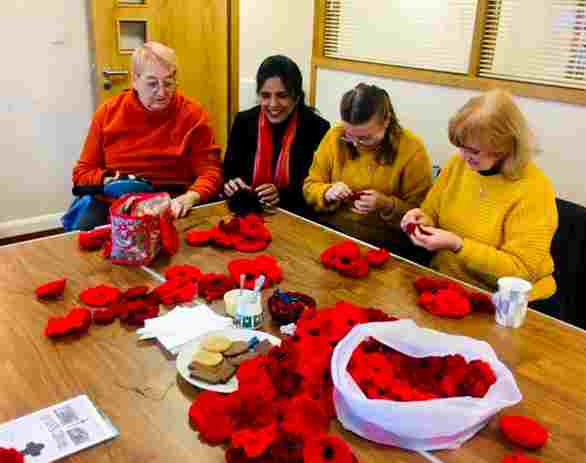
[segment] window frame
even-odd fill
[[[578,105],[586,105],[586,94],[585,90],[511,80],[497,79],[478,77],[479,62],[484,31],[484,19],[487,13],[489,0],[478,0],[469,67],[467,74],[459,74],[440,71],[435,71],[327,57],[323,54],[324,44],[324,28],[327,0],[314,0],[314,25],[313,42],[310,75],[310,103],[315,106],[318,69],[328,69],[394,79],[404,80],[443,86],[484,91],[499,87],[508,90],[513,94],[520,96],[561,102]]]

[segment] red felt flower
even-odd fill
[[[170,280],[174,279],[187,280],[193,282],[197,282],[203,277],[203,273],[198,267],[191,265],[188,264],[184,265],[175,265],[167,268],[165,272],[165,279]]]
[[[71,310],[68,314],[63,317],[50,317],[44,331],[45,336],[53,338],[71,334],[82,334],[86,332],[91,324],[92,318],[91,312],[87,309],[78,307]]]
[[[248,238],[244,236],[236,236],[233,240],[233,246],[236,250],[241,252],[248,253],[259,252],[266,249],[269,245],[269,240],[255,239]]]
[[[215,273],[206,273],[199,282],[199,295],[209,301],[211,301],[222,298],[226,292],[234,288],[233,280],[227,275]]]
[[[83,231],[79,233],[78,238],[78,243],[79,247],[83,250],[90,251],[99,249],[103,246],[105,242],[111,239],[111,227],[103,227],[88,231]]]
[[[235,405],[234,398],[231,396],[209,391],[203,391],[196,397],[189,410],[189,418],[191,425],[199,431],[201,439],[212,445],[216,445],[227,441],[231,436],[234,430],[234,423],[232,417],[232,410]]]
[[[24,455],[17,450],[13,448],[4,448],[0,447],[0,463],[24,463]]]
[[[331,435],[324,435],[307,441],[303,453],[305,462],[318,463],[353,463],[355,458],[349,445],[339,437]]]
[[[491,298],[490,295],[484,293],[478,292],[471,292],[468,296],[473,311],[477,312],[492,313],[496,310]]]
[[[204,246],[209,244],[212,236],[212,229],[208,230],[191,230],[185,235],[185,239],[187,243],[191,246]]]
[[[255,458],[264,454],[277,438],[277,426],[275,422],[267,426],[255,429],[247,428],[238,431],[233,434],[231,440],[232,445],[237,448],[243,448],[247,456],[251,458]]]
[[[100,325],[107,325],[112,323],[118,315],[118,310],[111,308],[102,309],[93,311],[93,323]]]
[[[373,267],[382,267],[386,261],[390,259],[390,254],[388,250],[382,248],[377,250],[368,250],[367,255],[368,264]]]
[[[148,286],[138,286],[127,289],[121,296],[121,300],[128,301],[138,299],[146,296],[149,290]]]
[[[86,289],[80,293],[79,298],[84,304],[94,307],[101,307],[108,306],[117,302],[120,296],[120,290],[116,288],[106,285],[99,285],[95,287]]]
[[[174,255],[179,251],[180,243],[179,234],[174,225],[172,216],[169,209],[169,213],[162,214],[160,217],[160,233],[162,244],[162,249],[169,255]]]
[[[499,421],[499,426],[504,435],[512,442],[522,447],[529,449],[537,449],[543,447],[548,440],[549,434],[545,427],[535,420],[524,416],[502,416]]]
[[[35,293],[38,299],[55,299],[59,297],[63,294],[66,284],[66,277],[61,279],[55,280],[42,285],[35,289]]]
[[[512,454],[508,455],[503,458],[502,463],[540,463],[540,461],[536,459],[527,456],[523,454],[517,453],[516,454]]]

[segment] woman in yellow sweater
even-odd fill
[[[422,141],[410,131],[400,126],[387,92],[379,87],[362,83],[344,94],[340,106],[342,122],[329,130],[319,146],[303,188],[305,200],[318,214],[321,221],[351,235],[380,246],[388,246],[392,252],[399,252],[405,244],[404,236],[402,243],[396,241],[400,236],[399,222],[405,211],[419,206],[432,184],[431,163]]]
[[[533,285],[529,300],[543,300],[551,297],[557,291],[553,275],[554,265],[550,250],[551,243],[558,221],[554,190],[549,180],[532,160],[535,150],[532,136],[524,117],[507,92],[495,90],[469,100],[449,121],[449,139],[460,150],[448,163],[419,209],[413,209],[406,213],[400,224],[405,231],[410,223],[418,224],[410,238],[414,243],[436,253],[432,261],[433,268],[472,284],[495,291],[498,279],[504,276],[516,276],[530,281]],[[555,308],[547,310],[555,315]]]

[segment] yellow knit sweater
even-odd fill
[[[404,129],[399,143],[397,155],[390,165],[377,163],[376,153],[373,149],[358,148],[359,156],[355,159],[350,159],[350,152],[345,142],[341,140],[345,130],[340,124],[329,130],[323,139],[316,153],[308,176],[305,180],[303,190],[306,202],[317,211],[324,213],[321,219],[351,235],[367,241],[384,241],[388,236],[390,227],[396,228],[400,219],[408,209],[419,207],[432,184],[431,163],[422,141],[409,130]],[[383,218],[377,211],[364,215],[351,212],[352,202],[325,204],[324,193],[337,181],[345,182],[354,192],[371,189],[392,197],[394,204],[393,212]]]
[[[498,278],[505,276],[517,276],[533,283],[530,300],[544,299],[554,294],[557,288],[553,275],[554,265],[550,250],[552,238],[557,228],[558,220],[554,190],[549,180],[533,162],[529,163],[521,179],[514,181],[508,180],[501,175],[483,176],[470,169],[459,155],[455,155],[449,162],[432,188],[421,207],[439,228],[453,232],[463,238],[463,248],[457,253],[447,250],[440,251],[434,256],[431,266],[437,270],[486,289],[496,290]]]

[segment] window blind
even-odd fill
[[[344,59],[466,74],[468,69],[474,29],[477,0],[327,0],[324,30],[324,56]]]
[[[489,0],[482,43],[479,67],[479,76],[483,77],[512,80],[582,89],[586,89],[585,68],[586,60],[585,31],[586,0]]]

